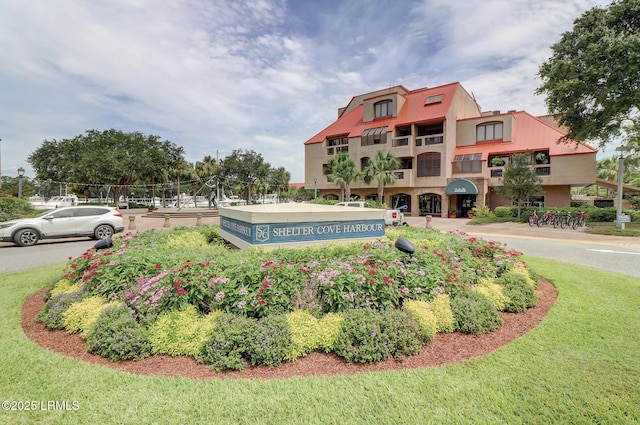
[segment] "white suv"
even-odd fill
[[[0,223],[0,241],[12,242],[20,246],[30,246],[36,244],[41,239],[77,237],[86,236],[96,239],[104,239],[124,230],[124,222],[121,212],[115,208],[104,206],[72,206],[45,211],[33,218],[18,219]]]

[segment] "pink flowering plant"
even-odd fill
[[[329,313],[343,315],[356,309],[369,309],[377,311],[400,310],[405,300],[429,301],[441,293],[453,297],[465,293],[486,279],[497,279],[522,263],[519,252],[508,250],[499,243],[453,234],[445,235],[424,229],[406,228],[389,229],[385,238],[372,242],[267,251],[257,250],[242,251],[231,249],[219,239],[216,228],[205,227],[197,229],[186,228],[160,232],[152,231],[115,237],[113,248],[103,250],[90,249],[77,258],[70,258],[61,275],[82,291],[82,296],[100,296],[112,301],[119,301],[143,328],[150,327],[163,313],[192,306],[203,316],[213,312],[222,312],[231,324],[233,315],[250,321],[285,315],[297,310],[306,311],[319,318]],[[219,330],[208,349],[211,364],[218,362],[240,364],[229,359],[236,359],[238,347],[251,351],[243,344],[228,346],[228,335]],[[49,304],[41,316],[43,321],[59,326],[56,320],[70,304],[67,295]],[[255,364],[254,358],[267,359],[271,366],[280,362],[281,349],[266,347],[267,354],[253,353],[248,364]],[[415,243],[415,251],[412,256],[402,253],[393,246],[400,235]],[[187,232],[203,232],[208,243],[188,244],[203,238],[182,237],[178,245],[175,238]],[[231,351],[218,359],[214,348],[223,343]],[[511,279],[507,282],[512,293],[521,293],[518,281]],[[525,293],[521,305],[529,306],[530,293]],[[276,339],[285,341],[286,332]]]

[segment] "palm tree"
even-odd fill
[[[351,183],[358,180],[361,176],[357,169],[355,163],[346,152],[340,152],[328,161],[327,166],[324,170],[323,173],[328,176],[329,181],[334,183],[340,187],[341,191],[341,201],[348,200],[350,199],[351,191],[350,187]]]
[[[283,167],[279,167],[270,171],[270,179],[269,177],[271,187],[276,188],[277,198],[277,202],[280,202],[281,193],[288,190],[291,176],[289,172]]]
[[[389,152],[377,151],[376,152],[373,160],[369,160],[363,170],[364,174],[364,181],[368,184],[375,180],[377,181],[377,190],[378,202],[383,203],[383,193],[385,185],[392,185],[395,181],[396,177],[394,172],[399,169],[400,165],[399,159]]]

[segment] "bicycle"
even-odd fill
[[[579,211],[577,218],[574,219],[572,226],[574,230],[578,227],[583,227],[586,225],[586,221],[588,217],[588,212],[585,212],[581,211],[580,213]]]
[[[529,222],[530,227],[532,227],[535,225],[537,225],[538,219],[538,217],[536,211],[534,211],[528,219],[528,224]]]
[[[560,221],[560,225],[563,230],[566,227],[572,227],[574,222],[574,220],[573,215],[569,212],[563,212],[565,213],[561,213]]]
[[[543,225],[549,225],[553,224],[554,220],[555,213],[552,211],[545,211],[542,217],[540,217],[537,221],[537,226],[540,227]]]

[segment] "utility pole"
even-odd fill
[[[624,165],[624,161],[625,159],[624,154],[628,147],[623,145],[616,148],[616,151],[620,152],[618,164],[617,200],[616,225],[616,227],[621,227],[624,231],[624,223],[619,221],[622,214],[623,183]]]

